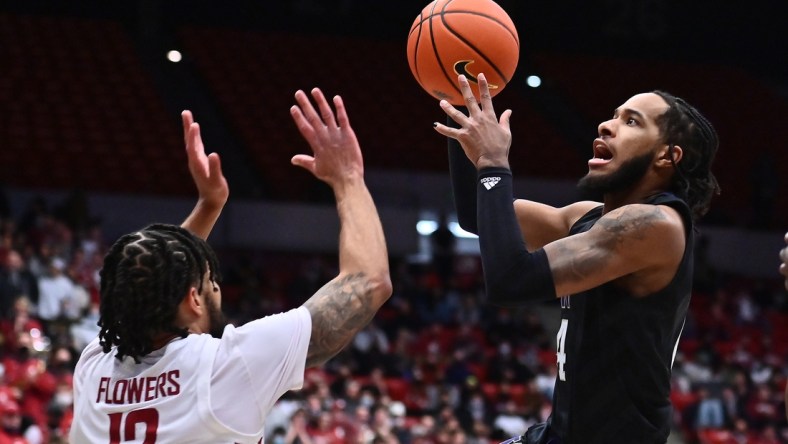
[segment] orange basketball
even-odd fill
[[[445,99],[455,105],[462,105],[464,101],[457,80],[458,74],[465,74],[478,98],[477,74],[484,73],[490,86],[490,92],[493,96],[500,92],[512,78],[518,62],[520,49],[517,31],[510,17],[500,6],[491,0],[435,0],[424,8],[412,25],[408,38],[407,53],[410,69],[421,87],[437,99]]]

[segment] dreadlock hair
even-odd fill
[[[125,235],[116,241],[105,256],[103,267],[100,273],[100,318],[98,322],[100,343],[104,352],[109,353],[113,346],[117,346],[116,358],[120,360],[129,355],[139,364],[141,357],[153,351],[153,339],[162,333],[173,333],[183,338],[188,335],[187,329],[174,325],[178,307],[191,287],[196,287],[200,293],[205,272],[210,271],[209,279],[215,283],[221,280],[216,255],[207,243],[184,228],[166,224],[153,224],[140,231]]]
[[[692,212],[695,220],[706,214],[713,195],[719,195],[721,190],[717,181],[710,168],[717,151],[719,143],[718,136],[711,123],[699,111],[682,99],[663,91],[656,90],[652,93],[659,95],[669,106],[668,110],[656,119],[664,142],[668,144],[671,156],[671,161],[676,172],[672,178],[671,191],[686,201]],[[672,151],[677,144],[683,149],[682,160],[678,163],[673,160]]]

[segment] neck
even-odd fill
[[[642,203],[651,196],[667,190],[667,188],[663,186],[648,185],[644,184],[643,185],[634,187],[626,191],[606,193],[603,200],[604,206],[603,213],[607,213],[621,207],[626,205]]]
[[[171,333],[161,333],[153,339],[153,345],[152,343],[153,350],[157,350],[163,347],[173,340],[181,337],[177,334]]]

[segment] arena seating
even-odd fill
[[[0,105],[5,129],[0,131],[0,173],[7,184],[51,188],[81,188],[90,190],[153,194],[192,193],[188,172],[182,166],[185,158],[180,135],[179,117],[168,114],[159,95],[136,53],[130,37],[118,22],[100,20],[0,15],[0,31],[3,41],[14,41],[13,45],[3,46],[3,74],[0,78]]]

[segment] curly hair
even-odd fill
[[[221,278],[215,253],[207,243],[187,230],[178,226],[165,224],[153,224],[140,231],[124,235],[115,242],[106,255],[100,275],[100,329],[99,338],[103,351],[108,354],[114,346],[118,347],[116,357],[120,360],[129,355],[138,363],[141,357],[153,351],[153,338],[162,333],[172,333],[185,338],[188,334],[188,329],[174,325],[178,307],[191,287],[196,287],[201,293],[203,277],[207,271],[212,282],[219,282]]]
[[[652,93],[659,95],[669,106],[668,110],[656,119],[664,142],[668,144],[671,151],[678,145],[683,149],[683,156],[678,164],[671,158],[675,172],[671,185],[671,191],[686,201],[696,220],[707,213],[713,196],[720,194],[720,187],[710,168],[718,149],[719,143],[718,135],[710,122],[699,111],[682,99],[666,92],[657,90]]]

